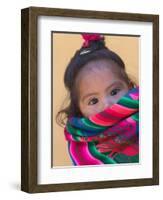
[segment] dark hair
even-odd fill
[[[70,101],[68,106],[65,108],[59,111],[56,117],[56,120],[59,125],[63,126],[65,125],[65,121],[68,117],[73,116],[82,116],[77,101],[78,103],[78,98],[76,94],[76,90],[75,83],[74,85],[77,76],[82,68],[88,63],[92,61],[101,60],[106,60],[111,61],[117,64],[120,68],[121,74],[127,83],[131,82],[128,77],[128,76],[125,71],[125,65],[123,61],[120,57],[120,56],[106,47],[103,39],[99,40],[93,41],[90,41],[89,46],[90,47],[81,47],[81,49],[77,50],[75,54],[71,59],[65,71],[64,78],[64,84],[69,94]]]

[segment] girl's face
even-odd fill
[[[77,83],[79,94],[78,92],[79,98],[79,108],[81,112],[84,117],[88,117],[102,111],[106,108],[109,107],[117,102],[122,96],[128,92],[129,88],[127,84],[124,80],[119,78],[118,73],[114,72],[120,67],[115,64],[115,63],[104,60],[99,60],[101,61],[93,61],[84,66],[84,67],[79,74],[77,78]]]

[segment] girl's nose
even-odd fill
[[[113,102],[107,98],[103,100],[103,110],[106,109],[106,108],[111,106],[112,104],[113,106]]]

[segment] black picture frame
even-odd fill
[[[21,10],[21,190],[30,193],[44,192],[65,191],[72,190],[95,189],[138,186],[159,185],[159,16],[151,14],[126,13],[83,10],[77,10],[53,8],[30,7]],[[37,21],[39,16],[59,16],[90,19],[104,19],[118,20],[146,22],[151,22],[153,26],[153,84],[153,155],[153,174],[152,178],[146,178],[136,179],[90,182],[84,182],[53,184],[38,184],[37,180],[38,178],[37,142],[38,138],[37,125],[38,110],[37,103],[37,91],[38,87],[37,76],[37,47]]]

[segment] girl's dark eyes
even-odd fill
[[[113,96],[117,94],[120,90],[119,88],[115,88],[117,89],[113,89],[110,93],[111,96]]]
[[[88,105],[93,105],[98,103],[99,102],[98,98],[92,98],[88,103]],[[112,96],[118,95],[116,94],[121,90],[118,88],[114,89],[110,92],[111,97]]]
[[[99,100],[96,98],[91,99],[88,103],[88,105],[93,105],[97,103],[98,103]]]

